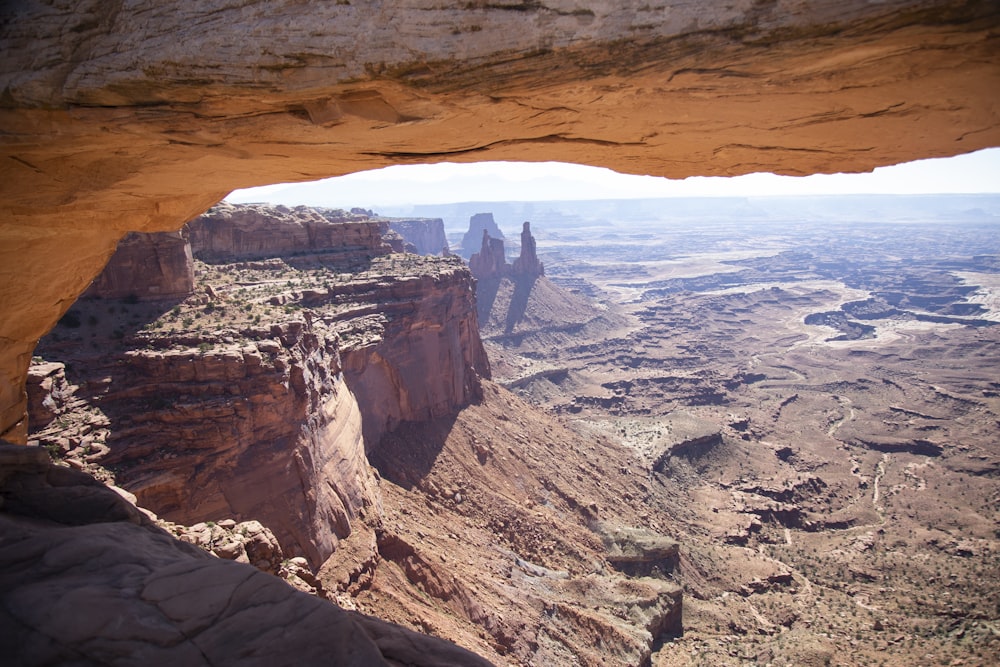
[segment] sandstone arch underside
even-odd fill
[[[913,159],[958,154],[1000,144],[1000,6],[991,1],[737,0],[727,5],[679,1],[604,3],[570,0],[441,3],[430,0],[306,3],[291,0],[261,3],[217,0],[196,3],[92,0],[64,5],[39,0],[5,3],[0,12],[0,188],[0,435],[19,442],[26,438],[24,379],[34,345],[97,274],[125,231],[174,230],[233,189],[272,182],[306,180],[399,163],[495,160],[559,160],[604,166],[626,172],[678,177],[770,171],[787,174],[864,170]]]

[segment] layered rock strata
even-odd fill
[[[375,282],[359,281],[350,293],[359,311],[369,311],[361,316],[326,315],[324,319],[335,325],[344,340],[343,355],[345,376],[363,409],[365,439],[370,448],[376,446],[382,435],[404,422],[418,422],[450,414],[481,396],[480,379],[490,377],[489,362],[480,340],[476,310],[474,281],[459,257],[439,258],[428,274],[396,277],[382,276]],[[340,293],[332,292],[310,297],[312,307],[344,299]]]
[[[284,252],[294,266],[277,257],[232,263],[200,264],[198,292],[176,305],[82,300],[72,310],[72,322],[64,322],[40,348],[44,355],[65,359],[69,367],[40,363],[34,373],[32,404],[40,424],[32,439],[76,460],[110,467],[143,504],[169,520],[188,523],[231,517],[259,520],[273,531],[287,552],[304,555],[317,568],[364,515],[378,522],[378,493],[365,456],[366,442],[373,448],[383,433],[401,423],[446,415],[480,396],[480,377],[489,377],[489,366],[478,335],[472,278],[460,259],[386,255],[377,224],[363,219],[332,222],[312,209],[224,205],[189,225],[196,255],[217,258]]]
[[[256,519],[271,529],[288,552],[305,555],[315,567],[332,553],[338,540],[350,534],[353,522],[367,511],[377,512],[378,493],[364,454],[359,406],[343,379],[336,336],[320,323],[299,319],[265,327],[214,334],[191,332],[186,335],[126,337],[116,346],[104,340],[97,350],[74,354],[70,361],[77,397],[90,409],[78,408],[74,415],[32,435],[40,442],[66,455],[80,448],[84,456],[116,471],[118,482],[135,494],[140,503],[166,519],[187,524],[232,516]],[[46,345],[47,354],[57,354],[58,342]]]
[[[185,228],[195,256],[207,262],[218,263],[320,252],[334,256],[329,259],[351,262],[389,253],[390,249],[383,241],[378,224],[366,215],[346,212],[334,209],[318,209],[302,206],[292,208],[259,204],[237,205],[221,202],[189,223]]]
[[[145,2],[114,7],[94,0],[67,6],[9,3],[0,8],[0,80],[3,138],[0,256],[0,431],[23,443],[26,436],[24,383],[32,348],[98,273],[126,231],[173,231],[235,188],[280,181],[308,180],[397,163],[488,160],[563,160],[676,178],[771,171],[790,174],[863,170],[918,158],[951,155],[1000,144],[1000,126],[994,92],[1000,85],[995,34],[1000,18],[995,3],[958,0],[862,2],[739,3],[709,8],[677,1],[658,6],[635,1],[588,7],[534,3],[388,3],[383,6],[335,3],[308,9],[290,0],[262,5],[177,5],[153,13]]]

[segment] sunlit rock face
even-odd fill
[[[173,231],[236,187],[318,178],[391,164],[448,160],[562,160],[672,177],[769,171],[792,174],[861,170],[918,158],[956,154],[1000,144],[995,90],[1000,89],[996,3],[943,0],[758,2],[740,1],[727,4],[622,2],[591,5],[574,0],[445,4],[433,2],[329,3],[272,2],[258,5],[220,2],[114,5],[88,0],[57,7],[42,3],[6,3],[0,11],[0,98],[2,204],[0,238],[0,434],[23,443],[26,434],[24,381],[33,346],[92,280],[126,231]]]

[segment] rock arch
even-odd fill
[[[36,2],[6,3],[0,10],[0,370],[0,436],[24,442],[24,375],[35,343],[90,283],[126,231],[173,230],[237,187],[330,176],[392,164],[449,160],[563,160],[661,176],[730,175],[761,171],[791,174],[863,170],[913,159],[951,155],[1000,144],[999,7],[988,0],[787,1],[745,0],[724,8],[672,1],[601,3],[573,0],[442,3],[420,0],[368,3],[232,2],[172,3],[83,1],[63,10]]]

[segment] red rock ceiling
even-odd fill
[[[24,441],[23,378],[36,340],[46,332],[98,272],[124,231],[175,229],[237,187],[319,178],[398,163],[493,160],[562,160],[660,176],[731,175],[760,171],[790,174],[864,170],[919,158],[953,155],[1000,144],[1000,7],[995,2],[758,0],[718,5],[676,1],[593,3],[577,0],[470,2],[456,8],[425,0],[372,3],[154,3],[147,0],[124,6],[92,0],[61,9],[41,2],[9,3],[0,9],[0,188],[0,435]]]

